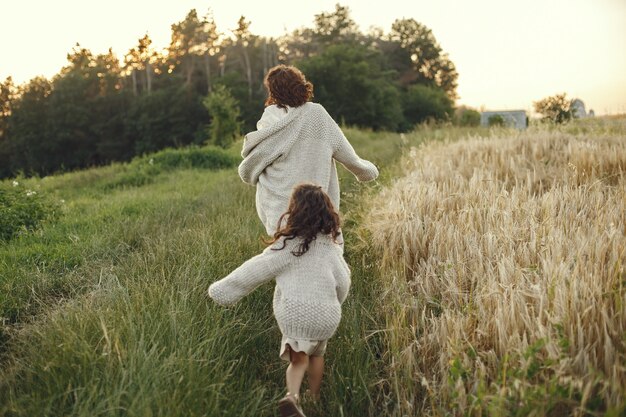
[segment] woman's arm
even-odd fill
[[[258,130],[268,127],[277,122],[288,113],[288,110],[280,108],[275,105],[270,105],[265,108],[261,118],[256,125]]]
[[[273,251],[268,248],[266,251],[248,260],[224,278],[210,285],[208,291],[208,295],[216,302],[221,305],[233,305],[260,285],[273,279],[280,273],[285,264],[282,251]]]
[[[326,137],[330,139],[333,152],[333,158],[340,163],[347,169],[355,175],[360,182],[375,180],[379,174],[378,170],[374,164],[369,161],[360,158],[356,153],[354,149],[343,133],[341,129],[324,108],[320,105],[319,107],[322,113],[320,116],[321,120],[321,126]]]
[[[333,158],[342,164],[347,169],[355,175],[359,181],[370,181],[375,179],[379,176],[379,172],[375,165],[369,161],[360,158],[356,153],[354,149],[342,133],[338,146],[333,154]]]

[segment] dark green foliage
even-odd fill
[[[496,115],[491,115],[488,119],[488,124],[490,127],[494,127],[498,126],[501,127],[505,125],[505,122],[504,117],[498,114],[494,114]]]
[[[91,126],[92,137],[95,143],[95,159],[94,163],[98,165],[109,163],[115,161],[125,161],[131,159],[135,154],[134,143],[132,138],[128,136],[126,128],[128,114],[133,102],[133,97],[130,92],[125,90],[111,95],[97,97],[94,101],[93,106],[98,116],[93,118],[93,123]]]
[[[232,167],[236,165],[240,162],[240,158],[222,149],[210,146],[201,148],[197,147],[190,147],[182,149],[169,149],[163,150],[152,155],[143,157],[132,162],[137,163],[142,163],[147,162],[159,167],[163,170],[168,170],[184,168],[193,168],[214,170]]]
[[[49,161],[56,157],[54,147],[46,141],[46,133],[45,129],[49,105],[47,100],[52,90],[51,83],[43,78],[39,77],[33,79],[27,84],[20,87],[20,99],[13,102],[11,116],[6,122],[6,133],[3,139],[3,148],[8,152],[8,159],[5,170],[12,174],[16,173],[21,170],[27,173],[38,172],[45,168],[45,164],[54,163]],[[47,156],[47,162],[43,160]]]
[[[97,55],[77,44],[67,56],[68,64],[50,80],[40,77],[16,87],[10,78],[0,84],[0,178],[18,175],[42,175],[129,160],[138,155],[170,147],[179,147],[207,142],[206,126],[210,124],[210,143],[225,147],[240,133],[254,130],[263,110],[266,97],[263,79],[269,68],[281,63],[299,65],[315,86],[315,100],[324,105],[337,122],[379,130],[405,131],[426,120],[449,120],[452,101],[456,96],[456,70],[430,29],[412,19],[397,19],[387,35],[381,30],[363,34],[351,16],[349,8],[338,4],[333,11],[317,13],[312,28],[301,28],[278,39],[256,36],[250,30],[251,22],[241,15],[230,38],[221,36],[211,15],[200,16],[194,8],[182,20],[171,25],[171,43],[165,52],[154,50],[149,35],[144,35],[121,59],[111,51]]]
[[[39,227],[44,221],[55,219],[58,215],[58,206],[39,191],[31,190],[27,189],[15,180],[11,182],[4,182],[0,183],[0,241],[6,241],[11,239],[21,233],[32,231]]]
[[[330,46],[320,54],[300,63],[299,66],[314,85],[315,100],[323,104],[331,116],[338,121],[342,121],[347,124],[365,127],[371,127],[375,130],[385,129],[396,130],[402,121],[402,113],[399,90],[392,81],[392,73],[383,69],[383,63],[384,57],[378,52],[356,44],[339,44]]]
[[[156,151],[168,147],[178,147],[197,142],[198,133],[202,131],[204,126],[208,121],[208,116],[201,103],[201,98],[186,87],[174,84],[168,87],[149,94],[142,95],[135,100],[126,120],[126,132],[133,140],[135,144],[135,152],[139,154]]]
[[[203,104],[211,116],[211,122],[208,128],[210,135],[209,143],[225,148],[228,147],[240,133],[239,110],[237,102],[225,86],[219,85],[204,99]]]
[[[468,127],[476,127],[480,125],[481,116],[479,112],[475,110],[466,108],[462,108],[458,113],[456,123],[461,126]]]
[[[194,168],[201,169],[216,170],[235,166],[240,162],[240,158],[220,148],[214,147],[197,147],[193,146],[181,149],[166,149],[153,154],[135,158],[128,164],[114,177],[104,184],[104,188],[108,189],[123,186],[139,186],[154,182],[157,175],[177,169],[187,169]]]
[[[444,91],[439,88],[416,84],[409,87],[403,95],[403,105],[405,121],[407,127],[411,127],[417,124],[431,120],[447,120],[452,117],[454,110],[452,100],[448,97]]]
[[[472,360],[478,354],[474,350],[468,351],[466,356],[453,358],[449,363],[447,382],[451,390],[450,402],[443,407],[450,410],[459,410],[459,386],[471,387],[475,390],[470,397],[472,402],[460,410],[466,415],[496,415],[519,416],[538,415],[559,416],[571,415],[579,405],[583,393],[566,382],[566,378],[554,376],[550,370],[554,362],[546,356],[546,340],[540,339],[531,343],[521,355],[505,353],[498,361],[496,374],[502,377],[491,381],[483,376],[477,377],[477,372],[472,366]],[[584,405],[587,410],[601,414],[606,410],[606,405],[599,396],[590,395]]]

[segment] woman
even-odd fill
[[[357,177],[360,182],[377,179],[378,171],[374,164],[359,157],[337,124],[320,104],[312,103],[313,86],[298,69],[292,66],[279,65],[269,70],[264,82],[268,94],[265,111],[257,124],[258,130],[246,135],[242,151],[243,160],[239,167],[239,174],[243,181],[257,187],[256,198],[257,212],[270,237],[279,229],[279,217],[286,211],[291,193],[295,185],[306,182],[319,185],[330,197],[335,209],[339,211],[340,193],[335,161],[339,162]]]

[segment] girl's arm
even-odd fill
[[[341,305],[346,300],[350,287],[351,283],[350,276],[350,269],[345,261],[342,256],[340,259],[340,266],[335,274],[337,297]]]
[[[273,251],[268,247],[264,252],[248,260],[224,278],[210,285],[208,291],[208,295],[216,302],[221,305],[233,305],[262,284],[269,281],[277,276],[285,265],[284,261],[285,257],[281,256],[283,251]]]

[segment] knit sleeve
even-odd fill
[[[345,260],[341,256],[340,262],[340,266],[335,274],[337,296],[338,300],[341,304],[346,300],[350,287],[351,283],[350,276],[350,270]]]
[[[261,152],[256,152],[245,157],[238,167],[238,172],[240,177],[245,184],[256,185],[260,175],[269,163],[267,159],[267,155],[265,155]]]
[[[282,155],[278,149],[272,149],[264,144],[260,144],[247,153],[238,168],[239,175],[243,182],[252,185],[256,185],[259,177],[267,167],[273,163],[277,159],[281,157]],[[248,134],[244,139],[244,147],[246,147],[246,141],[257,141],[256,136],[260,135],[261,131],[257,131]]]
[[[208,295],[216,302],[221,305],[231,305],[236,303],[259,286],[275,278],[281,271],[285,264],[283,261],[284,256],[276,251],[267,250],[262,253],[248,260],[224,278],[210,285],[208,291]]]
[[[333,158],[342,164],[347,169],[355,175],[359,181],[370,181],[375,179],[379,176],[379,172],[375,165],[371,162],[360,158],[356,153],[352,146],[342,133],[342,136],[339,142],[338,146],[333,155]]]
[[[357,177],[358,181],[364,182],[373,180],[377,178],[379,173],[375,165],[369,161],[360,158],[356,153],[354,149],[343,133],[341,129],[324,108],[319,106],[321,125],[323,126],[324,134],[329,140],[331,144],[333,152],[333,158],[340,163],[347,169]]]
[[[265,108],[260,120],[256,123],[257,131],[268,127],[280,120],[282,115],[286,115],[287,112],[281,109],[274,105],[272,105]],[[281,114],[281,110],[283,114]]]

